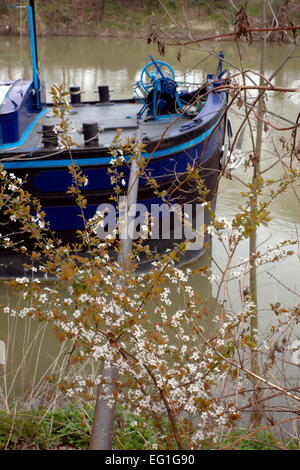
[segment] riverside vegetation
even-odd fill
[[[191,35],[207,32],[214,33],[227,30],[232,27],[233,17],[245,2],[228,0],[72,0],[67,0],[59,2],[52,0],[42,1],[37,2],[38,28],[38,34],[56,34],[116,36],[126,36],[145,37],[149,26],[149,16],[159,17],[161,26],[165,36],[171,38],[184,36],[180,25],[184,24],[185,31]],[[300,7],[293,0],[277,0],[267,15],[268,26],[279,26],[299,23],[300,15]],[[0,32],[9,34],[13,33],[18,34],[20,27],[19,13],[9,7],[18,3],[14,0],[0,0]],[[260,0],[252,0],[246,3],[250,22],[254,26],[258,23],[260,14]],[[270,32],[269,39],[278,40],[278,34],[272,35]],[[170,16],[175,20],[170,23]]]
[[[222,267],[211,258],[211,264],[195,268],[180,268],[176,265],[188,243],[179,244],[173,251],[152,257],[142,239],[135,242],[129,258],[118,264],[111,256],[112,250],[119,251],[119,240],[110,236],[100,242],[95,232],[105,215],[99,213],[91,221],[84,218],[85,197],[82,189],[87,178],[72,160],[72,149],[75,144],[68,136],[68,94],[63,86],[52,86],[54,111],[61,119],[59,133],[60,145],[70,151],[70,171],[74,181],[68,192],[77,200],[86,229],[77,233],[77,242],[65,247],[50,230],[41,207],[23,188],[24,183],[2,169],[0,202],[3,213],[16,223],[16,232],[25,239],[29,235],[34,245],[30,250],[23,241],[14,241],[14,236],[1,236],[0,243],[18,253],[27,254],[26,276],[5,282],[22,300],[17,306],[3,305],[3,313],[6,317],[34,321],[53,327],[63,348],[39,386],[26,391],[26,401],[11,403],[6,395],[11,377],[5,377],[6,386],[1,388],[3,422],[0,441],[3,448],[21,448],[20,434],[39,448],[61,446],[82,448],[88,445],[92,411],[96,396],[109,401],[112,407],[118,406],[114,429],[114,448],[180,449],[243,448],[299,449],[299,386],[292,381],[291,369],[299,371],[298,348],[293,346],[300,319],[299,293],[294,291],[294,300],[288,305],[277,300],[268,307],[273,322],[271,329],[263,335],[254,329],[260,308],[249,287],[249,274],[254,266],[258,269],[297,256],[298,236],[285,239],[273,246],[264,244],[247,258],[237,260],[235,256],[238,246],[248,241],[254,231],[268,224],[272,217],[272,202],[290,190],[295,191],[295,199],[299,205],[296,186],[299,181],[299,165],[298,120],[286,127],[280,126],[279,144],[272,138],[273,158],[270,167],[277,165],[282,169],[280,179],[268,178],[268,167],[249,180],[245,179],[240,203],[230,221],[218,216],[207,203],[203,205],[211,214],[211,225],[207,228],[223,247],[226,259]],[[249,114],[262,122],[265,135],[277,126],[267,118],[266,108],[260,113],[237,80],[248,76],[242,68],[226,84],[230,91],[229,108],[242,114],[250,133],[257,134],[258,127],[249,118]],[[112,160],[111,175],[116,202],[123,193],[121,168],[125,154],[137,160],[142,175],[145,161],[137,156],[143,151],[135,142],[123,140],[119,132],[111,149]],[[218,309],[200,296],[193,284],[193,277],[201,275],[217,288]],[[254,138],[253,152],[247,154],[244,162],[245,170],[253,171],[259,156]],[[152,267],[149,273],[135,274],[136,266],[141,255],[148,256]],[[203,187],[197,168],[188,168],[185,177],[195,180],[199,188],[199,201],[203,201]],[[118,371],[118,378],[109,384],[101,369],[103,365],[113,365]],[[239,307],[232,308],[230,298],[232,280],[238,280]],[[49,285],[34,277],[37,270],[47,276],[56,277]],[[264,77],[259,89],[262,94],[270,88],[270,78]],[[166,201],[166,194],[160,192],[156,182],[150,179],[149,183]],[[287,88],[281,92],[293,92],[293,99],[299,99],[297,90]],[[223,177],[234,178],[234,174],[229,174],[224,166]],[[173,308],[174,296],[179,297],[179,307]],[[34,389],[39,393],[38,405],[35,405]],[[210,332],[202,325],[211,323]],[[250,423],[248,428],[248,416],[256,417]]]
[[[23,450],[27,449],[46,450],[85,450],[89,446],[93,412],[92,406],[80,403],[68,403],[64,407],[51,410],[20,410],[15,413],[0,412],[0,450]],[[117,414],[113,448],[117,450],[146,450],[150,447],[160,446],[155,426],[148,422],[144,418],[128,415],[120,409]],[[240,439],[233,448],[237,450],[278,450],[282,449],[293,450],[299,449],[297,440],[292,438],[282,442],[276,436],[269,432],[257,432],[253,438],[246,438],[247,431],[234,431],[215,444],[215,448],[221,448],[227,444]],[[206,450],[210,448],[210,443],[204,441],[200,448]]]

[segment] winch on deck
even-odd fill
[[[143,105],[142,109],[138,112],[138,118],[141,118],[147,111],[147,115],[153,119],[158,119],[158,117],[178,113],[182,107],[177,90],[178,85],[175,79],[175,73],[171,66],[165,62],[161,61],[155,61],[151,55],[150,57],[151,61],[141,71],[140,79],[136,84],[134,89],[136,94],[141,101]]]
[[[158,120],[171,115],[178,115],[184,112],[186,105],[191,102],[196,95],[201,96],[205,91],[197,89],[193,92],[184,91],[178,92],[179,83],[175,79],[175,73],[173,69],[168,63],[161,61],[157,61],[151,56],[149,56],[151,60],[141,71],[140,79],[135,85],[134,90],[136,95],[143,105],[136,118],[141,119],[146,113],[146,119]]]

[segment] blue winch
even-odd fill
[[[175,73],[173,69],[168,63],[161,61],[157,61],[151,56],[149,56],[151,60],[141,71],[140,79],[135,86],[135,92],[144,105],[138,115],[140,119],[147,110],[147,115],[153,119],[160,119],[171,114],[179,113],[183,106],[177,90],[178,85],[175,79]]]

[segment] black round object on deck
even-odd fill
[[[43,125],[42,128],[42,141],[44,145],[45,148],[50,148],[59,146],[58,145],[58,136],[54,129],[55,129],[55,125],[51,124],[52,125],[47,124],[49,125]]]
[[[80,104],[81,102],[81,88],[78,86],[71,86],[73,87],[69,87],[70,96],[71,104]]]
[[[109,86],[98,86],[99,98],[100,103],[107,103],[110,101],[110,97]]]
[[[85,144],[87,146],[94,146],[98,145],[99,138],[98,135],[99,131],[97,122],[91,122],[89,123],[83,123],[83,132]]]

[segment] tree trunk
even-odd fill
[[[251,298],[255,305],[256,314],[250,320],[250,332],[254,344],[257,333],[258,327],[258,305],[257,282],[257,270],[255,262],[255,254],[257,250],[257,228],[254,226],[250,236],[249,247],[250,271],[250,290]],[[260,175],[260,164],[262,147],[263,125],[262,119],[264,115],[264,95],[262,95],[258,102],[258,117],[256,126],[257,126],[254,164],[252,180],[253,188]],[[261,39],[260,58],[260,86],[264,86],[264,80],[263,78],[265,71],[266,39],[266,35],[264,34]],[[252,350],[250,359],[251,361],[251,371],[260,376],[260,368],[257,353]],[[256,191],[254,190],[253,194],[251,212],[254,221],[257,217],[258,196]],[[251,414],[250,420],[253,425],[258,426],[261,420],[261,415],[257,411]],[[265,4],[265,0],[261,0],[261,16],[262,28],[265,24],[266,17]],[[259,397],[260,395],[258,388],[254,395],[254,399]],[[256,389],[259,385],[255,380],[253,384]]]

